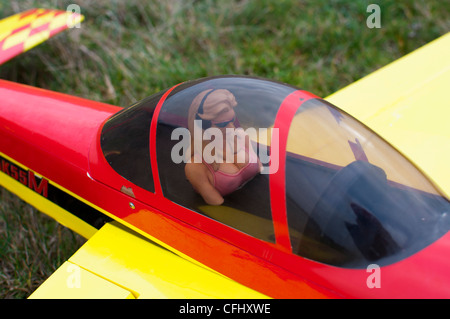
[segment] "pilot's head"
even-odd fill
[[[221,128],[226,127],[233,123],[235,118],[234,108],[237,104],[235,97],[231,92],[225,89],[210,89],[203,91],[195,97],[189,110],[189,124],[193,123],[194,120],[201,120],[202,128],[206,129],[213,126]]]

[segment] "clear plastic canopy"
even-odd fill
[[[349,115],[322,99],[312,98],[297,106],[289,105],[287,97],[300,90],[288,85],[258,78],[227,76],[190,81],[177,86],[166,98],[159,111],[155,140],[150,140],[150,128],[155,109],[164,92],[156,94],[121,111],[106,122],[101,135],[101,145],[104,156],[117,173],[141,188],[154,192],[154,181],[152,176],[150,146],[155,143],[159,179],[164,196],[175,203],[261,240],[276,243],[273,221],[274,192],[269,187],[282,187],[286,208],[284,212],[293,253],[323,263],[344,267],[364,267],[369,263],[392,263],[408,256],[430,244],[449,230],[450,203],[429,180],[408,160],[375,133]],[[246,153],[250,147],[258,157],[259,172],[225,195],[220,205],[209,205],[186,176],[186,166],[189,162],[194,136],[200,136],[204,151],[214,149],[217,137],[207,139],[204,134],[208,129],[216,128],[215,132],[225,132],[225,127],[243,131],[249,144],[245,144]],[[225,111],[208,116],[216,92],[226,95],[234,115],[226,117]],[[270,180],[278,172],[267,169],[276,162],[278,168],[284,168],[283,185],[270,184]],[[212,172],[214,182],[220,182],[215,170],[224,170],[227,166],[217,162]],[[283,114],[295,106],[295,114],[289,121],[283,122]],[[194,119],[205,121],[207,125],[193,126]],[[278,143],[278,138],[286,141],[284,150],[279,149],[283,143]],[[288,132],[287,137],[274,131],[283,128],[280,132]],[[284,153],[284,158],[273,158]],[[203,166],[204,158],[198,164]]]

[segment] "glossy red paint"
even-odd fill
[[[150,155],[152,171],[155,187],[155,194],[162,196],[162,191],[159,176],[159,172],[157,163],[156,148],[156,143],[151,143],[150,148]],[[169,95],[178,85],[175,85],[166,92],[161,98],[157,105],[152,118],[149,139],[149,141],[156,141],[156,134],[157,122],[162,106]]]
[[[271,196],[278,200],[277,213],[277,244],[272,244],[252,237],[178,205],[163,197],[161,192],[152,193],[131,184],[111,169],[100,150],[100,131],[105,120],[122,108],[5,81],[0,81],[0,109],[0,151],[56,184],[106,212],[115,219],[124,221],[201,263],[243,284],[276,298],[326,298],[331,297],[370,298],[374,297],[387,298],[446,298],[450,296],[449,278],[450,260],[446,257],[450,248],[450,234],[414,255],[392,265],[380,268],[381,288],[370,288],[367,284],[370,274],[364,269],[344,269],[321,264],[292,254],[286,236],[284,196],[276,187],[282,187],[283,176],[279,174],[271,184],[272,189]],[[283,127],[283,117],[289,120],[295,110],[280,110],[276,125]],[[298,91],[287,99],[312,98],[311,94]],[[133,187],[134,198],[120,191],[122,186]],[[130,201],[134,203],[135,209],[129,208]],[[287,130],[279,135],[286,136]]]
[[[6,81],[0,80],[0,91],[2,108],[1,112],[2,124],[2,129],[6,129],[18,139],[26,141],[76,166],[86,170],[88,164],[86,155],[100,124],[108,117],[121,109],[117,107],[72,96],[31,87]]]
[[[290,94],[280,106],[275,120],[274,129],[279,129],[278,142],[272,138],[271,145],[279,145],[279,158],[282,159],[278,164],[278,170],[270,175],[270,183],[271,205],[276,241],[278,246],[288,252],[291,252],[291,245],[287,221],[286,210],[286,200],[285,196],[286,192],[285,179],[286,168],[285,162],[287,141],[290,125],[298,108],[305,102],[310,99],[318,97],[308,92],[299,90]]]

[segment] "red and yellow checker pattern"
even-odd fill
[[[0,64],[1,64],[45,41],[56,34],[66,29],[78,25],[84,18],[81,14],[68,11],[45,9],[30,9],[30,10],[11,16],[0,21]]]

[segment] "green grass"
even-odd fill
[[[5,190],[0,188],[0,298],[25,298],[32,292],[57,268],[79,248],[84,241],[81,237],[42,214]]]
[[[77,3],[86,18],[80,29],[71,29],[0,67],[0,77],[6,79],[122,106],[126,106],[160,90],[180,82],[200,77],[224,74],[244,74],[269,78],[295,85],[321,96],[326,96],[434,39],[450,30],[450,3],[436,0],[424,1],[389,0],[377,1],[306,0],[302,1],[268,0],[254,1],[247,0],[233,1],[204,0],[166,1],[90,1],[86,0],[70,1],[51,0],[43,1],[24,0],[0,2],[0,16],[5,16],[34,7],[41,7],[65,9],[69,3]],[[0,297],[24,298],[84,241],[4,191],[1,198],[0,233]],[[381,9],[381,29],[370,29],[366,26],[367,6],[371,3],[378,3]]]

